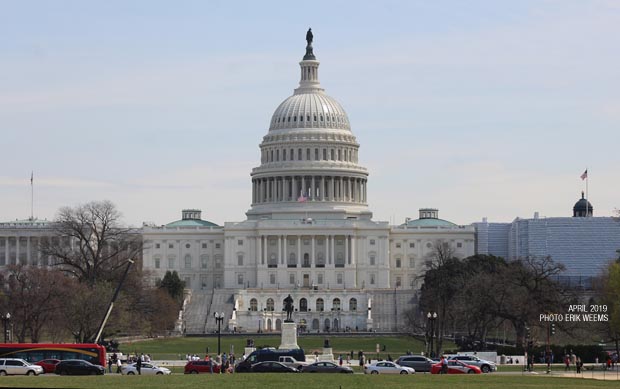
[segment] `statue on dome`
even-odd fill
[[[311,28],[308,29],[306,36],[307,45],[310,46],[312,45],[313,39],[313,34]]]

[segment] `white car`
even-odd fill
[[[0,361],[0,376],[5,375],[38,375],[44,373],[43,367],[36,365],[31,364],[23,359],[13,358],[2,358]]]
[[[141,366],[141,375],[168,375],[172,372],[167,368],[163,367],[159,367],[150,363],[144,362]],[[128,365],[122,366],[121,371],[122,369],[122,374],[129,375],[134,375],[138,374],[136,366],[136,362]]]
[[[364,365],[364,373],[367,374],[415,374],[415,370],[413,368],[402,366],[390,361],[379,361],[368,365]]]

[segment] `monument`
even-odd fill
[[[294,301],[290,294],[284,299],[284,310],[286,313],[286,318],[282,324],[281,345],[280,343],[279,349],[298,349],[299,347],[297,343],[297,325],[293,319],[293,313],[294,309],[293,302]]]
[[[329,338],[325,338],[324,340],[323,353],[318,356],[318,360],[321,361],[328,361],[333,362],[334,358],[332,348],[330,343]]]

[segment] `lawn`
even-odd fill
[[[234,375],[175,375],[162,377],[132,376],[75,377],[1,377],[0,387],[91,388],[103,389],[108,388],[169,388],[167,387],[194,389],[208,385],[219,388],[314,388],[352,388],[359,389],[380,387],[401,388],[431,389],[444,388],[529,388],[535,389],[576,388],[618,388],[618,381],[601,381],[573,378],[555,378],[542,376],[500,375],[485,375],[435,376],[427,375],[405,376],[371,376],[361,375],[297,374],[236,374]]]
[[[175,337],[132,342],[121,344],[121,350],[125,353],[141,353],[150,354],[154,360],[184,359],[186,354],[196,354],[203,357],[208,347],[210,355],[217,353],[217,337]],[[374,358],[376,357],[376,345],[380,343],[380,350],[385,344],[386,350],[379,353],[380,357],[387,358],[388,354],[395,359],[409,351],[419,354],[424,348],[423,343],[409,336],[333,336],[329,336],[334,355],[350,353],[353,349],[355,359],[359,350],[363,350],[366,354]],[[233,336],[226,336],[221,337],[221,348],[223,352],[230,352],[233,345],[235,355],[242,355],[247,339],[253,335]],[[298,338],[298,345],[305,350],[306,354],[310,354],[315,351],[322,352],[324,337],[316,336],[302,336]],[[280,335],[262,336],[254,338],[256,346],[270,346],[275,347],[279,346],[281,339]],[[454,348],[453,343],[445,343],[446,348]]]

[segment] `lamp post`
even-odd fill
[[[438,316],[436,312],[428,312],[427,314],[427,318],[430,325],[430,347],[429,354],[432,359],[435,355],[434,354],[434,349],[433,345],[434,341],[434,323]]]
[[[7,312],[7,313],[1,316],[2,318],[3,325],[4,329],[4,343],[8,343],[9,334],[8,331],[10,321],[11,317],[11,314]]]
[[[223,322],[224,318],[224,313],[222,312],[214,312],[214,317],[218,325],[218,355],[220,355],[221,351],[221,323]]]

